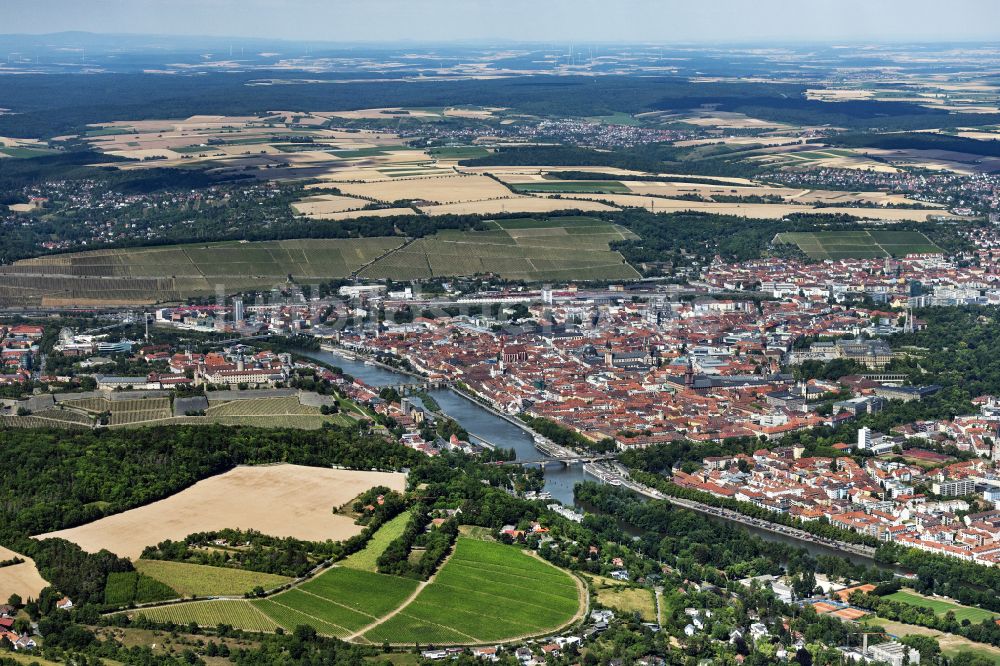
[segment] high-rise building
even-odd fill
[[[244,318],[244,304],[242,298],[234,298],[233,301],[233,306],[232,310],[233,316],[233,322],[238,323],[243,322]]]

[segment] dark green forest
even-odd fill
[[[715,82],[695,84],[682,77],[631,77],[625,76],[573,77],[527,76],[507,79],[406,82],[344,82],[336,84],[247,86],[260,76],[254,73],[211,73],[170,77],[131,73],[111,74],[22,76],[8,77],[0,94],[0,105],[15,112],[0,117],[0,135],[41,138],[74,132],[88,123],[159,118],[182,118],[197,114],[260,115],[274,109],[335,110],[398,106],[423,107],[460,104],[498,106],[540,116],[601,116],[615,112],[682,111],[712,103],[720,110],[740,112],[766,120],[814,125],[825,124],[856,129],[909,130],[940,127],[945,115],[949,126],[995,124],[1000,121],[998,114],[951,114],[905,102],[863,101],[828,103],[804,98],[805,84]],[[318,81],[360,77],[349,75],[315,73],[309,77]],[[269,72],[270,78],[297,78],[298,73]]]

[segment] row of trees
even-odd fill
[[[402,534],[391,542],[377,559],[377,566],[380,573],[421,579],[426,580],[435,571],[450,549],[458,535],[458,522],[454,517],[445,521],[438,527],[431,527],[431,515],[429,506],[421,502],[415,505]],[[419,552],[419,557],[410,557]]]

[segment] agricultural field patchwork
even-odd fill
[[[864,231],[830,231],[781,233],[773,240],[777,244],[792,244],[814,259],[859,259],[870,258],[899,257],[915,253],[939,253],[943,251],[922,233],[914,231],[901,231],[868,230]]]

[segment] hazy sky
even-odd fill
[[[1000,1],[994,0],[0,0],[0,33],[39,33],[76,30],[97,32],[235,36],[330,41],[450,41],[499,39],[549,42],[588,41],[714,41],[745,42],[775,40],[796,42],[849,40],[880,41],[988,40],[1000,38]]]

